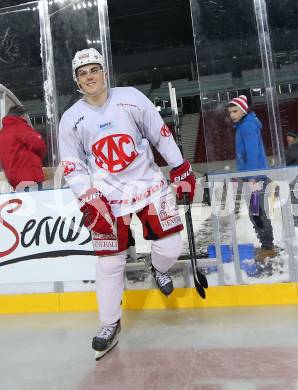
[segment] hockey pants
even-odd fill
[[[124,288],[124,273],[126,258],[126,251],[121,252],[113,255],[105,256],[99,256],[96,265],[96,287],[97,299],[99,310],[99,319],[101,324],[111,324],[116,322],[121,316],[121,301]],[[151,251],[152,265],[159,271],[163,273],[167,271],[175,263],[181,252],[182,248],[182,241],[180,233],[174,233],[174,234],[152,242]]]

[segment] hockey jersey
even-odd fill
[[[148,98],[136,89],[131,87],[110,88],[108,99],[103,106],[93,106],[83,99],[79,100],[64,113],[59,124],[59,143],[61,163],[64,168],[64,177],[77,199],[91,187],[95,187],[103,193],[109,201],[115,216],[122,216],[141,209],[159,197],[167,188],[167,181],[154,160],[150,145],[155,146],[171,168],[178,166],[183,163],[183,158],[171,133],[163,121],[156,108]]]

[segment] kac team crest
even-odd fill
[[[113,134],[115,135],[110,135],[101,139],[92,146],[92,152],[95,159],[96,164],[101,168],[112,173],[116,173],[121,171],[131,164],[138,155],[133,138],[129,135],[125,134]]]
[[[172,133],[171,132],[169,128],[168,128],[166,124],[164,124],[161,129],[160,132],[161,136],[166,137],[170,137]]]
[[[70,161],[65,161],[65,160],[61,162],[64,170],[64,176],[66,176],[73,172],[76,168],[75,163]]]

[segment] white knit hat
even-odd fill
[[[247,114],[248,108],[247,97],[244,95],[240,95],[240,96],[235,98],[230,101],[229,100],[229,104],[231,104],[235,105],[241,109],[245,114]]]

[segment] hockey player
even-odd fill
[[[134,243],[130,228],[131,215],[135,212],[142,224],[144,238],[152,241],[150,260],[151,272],[160,291],[167,296],[173,291],[173,283],[167,272],[180,255],[182,246],[180,232],[183,228],[178,212],[175,199],[166,179],[154,161],[150,145],[154,145],[170,166],[170,180],[174,185],[179,199],[183,198],[183,192],[188,192],[190,201],[193,199],[196,181],[189,162],[183,158],[170,131],[164,123],[151,101],[136,89],[131,87],[107,88],[107,77],[105,65],[102,55],[95,49],[91,48],[76,52],[72,63],[73,78],[84,96],[62,115],[59,127],[59,140],[61,160],[64,167],[64,176],[75,196],[79,200],[85,226],[91,231],[94,250],[98,258],[96,269],[96,289],[99,308],[100,327],[92,343],[97,359],[101,357],[117,344],[117,336],[120,331],[121,301],[124,286],[123,279],[126,257],[126,250]]]

